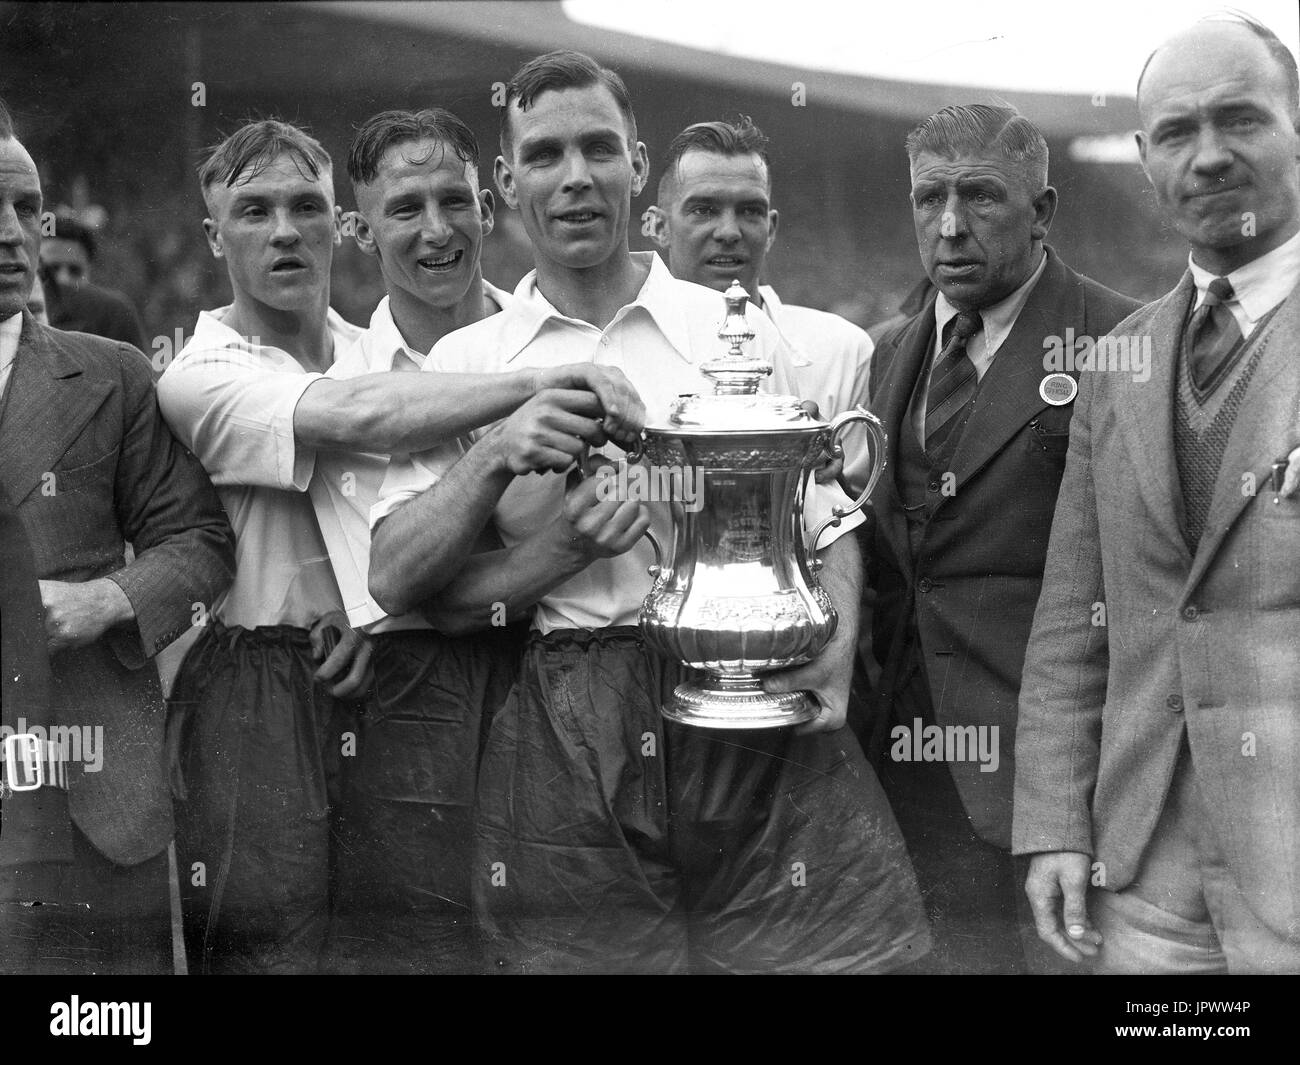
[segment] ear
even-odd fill
[[[204,218],[203,223],[204,233],[214,258],[221,259],[224,255],[218,224],[212,218]]]
[[[504,157],[499,155],[495,160],[493,170],[495,183],[505,204],[511,209],[518,210],[519,203],[511,168]]]
[[[652,205],[641,216],[642,224],[642,234],[650,238],[659,248],[666,250],[669,246],[670,240],[669,220],[666,212],[657,205]]]
[[[486,236],[491,233],[494,227],[495,201],[491,191],[487,189],[481,189],[478,195],[483,236]]]
[[[365,254],[378,257],[378,248],[372,230],[364,216],[358,211],[352,211],[349,216],[351,221],[353,238],[358,248]]]
[[[340,247],[342,243],[342,225],[343,213],[341,207],[336,204],[333,209],[333,244]]]
[[[1057,207],[1058,199],[1057,190],[1053,187],[1047,186],[1037,194],[1033,201],[1035,215],[1031,230],[1031,234],[1034,240],[1041,241],[1045,239],[1050,228]]]
[[[778,229],[779,219],[779,213],[775,208],[769,211],[769,233],[766,244],[765,251],[770,251],[775,242]]]
[[[644,143],[638,140],[631,154],[633,171],[632,194],[633,198],[639,195],[645,186],[649,175],[649,167],[648,152]]]
[[[1143,131],[1140,130],[1135,132],[1135,138],[1138,150],[1140,163],[1149,183],[1150,181],[1150,173],[1147,163],[1147,159],[1148,141]]]

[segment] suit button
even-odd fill
[[[931,480],[927,485],[927,490],[932,493],[939,491],[941,486],[938,480]]]
[[[930,592],[933,586],[933,582],[930,578],[926,577],[920,580],[917,585],[918,590],[924,593]]]
[[[1182,616],[1185,621],[1191,622],[1197,620],[1199,613],[1198,608],[1193,605],[1187,605],[1182,612]]]
[[[1183,700],[1181,696],[1177,694],[1170,694],[1166,700],[1166,706],[1173,711],[1181,711],[1183,708]]]

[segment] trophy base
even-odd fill
[[[670,701],[661,708],[663,716],[678,723],[704,728],[727,729],[758,729],[791,726],[813,720],[820,713],[817,701],[806,692],[767,693],[762,688],[761,681],[755,677],[725,678],[710,677],[700,682],[687,682],[677,686]]]

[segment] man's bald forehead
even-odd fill
[[[1251,55],[1278,80],[1279,89],[1293,113],[1297,110],[1295,60],[1275,36],[1271,42],[1245,22],[1227,19],[1207,19],[1190,26],[1164,41],[1149,56],[1139,76],[1137,87],[1137,104],[1141,114],[1144,96],[1149,96],[1150,89],[1172,75],[1187,76],[1194,73],[1200,61],[1219,54],[1226,46],[1241,50],[1242,60]]]

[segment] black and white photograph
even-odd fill
[[[1300,15],[1293,0],[897,4],[723,0],[0,4],[0,973],[40,980],[16,1038],[170,1046],[184,1007],[265,999],[255,984],[162,982],[166,976],[324,975],[325,1002],[377,987],[367,976],[656,975],[1120,976],[1128,980],[1011,985],[1030,1001],[1104,1001],[1075,1031],[1080,1048],[1153,1040],[1249,1043],[1276,1021],[1245,976],[1300,975]],[[888,982],[877,1008],[937,993],[916,980]],[[941,986],[959,997],[992,993],[969,980]]]

